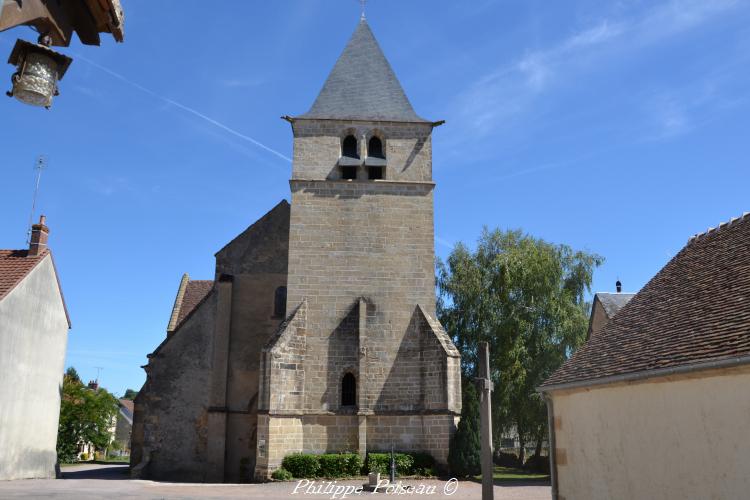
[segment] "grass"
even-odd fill
[[[549,481],[549,475],[515,468],[495,466],[493,472],[493,476],[494,482],[530,481],[538,481],[540,482]],[[475,476],[476,480],[481,480],[481,475]]]

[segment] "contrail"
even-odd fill
[[[292,162],[291,158],[277,151],[246,135],[239,132],[196,110],[171,99],[163,96],[137,83],[130,80],[124,76],[99,64],[84,57],[79,54],[75,54],[75,57],[112,76],[136,88],[141,91],[202,119],[215,126],[239,138],[249,142],[262,149],[290,163]]]

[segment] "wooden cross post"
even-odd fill
[[[490,375],[489,354],[489,344],[483,341],[479,345],[478,361],[479,375],[478,379],[481,398],[481,459],[482,481],[482,500],[493,500],[493,456],[491,410],[491,394],[493,387]]]

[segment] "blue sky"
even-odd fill
[[[750,94],[750,2],[737,0],[505,1],[370,0],[367,18],[419,115],[448,122],[434,132],[437,255],[445,257],[455,241],[474,243],[483,226],[522,229],[538,237],[599,253],[608,260],[595,274],[594,290],[611,290],[618,276],[630,292],[638,290],[696,233],[750,210],[748,149]],[[38,154],[47,154],[49,166],[42,179],[37,213],[47,214],[51,243],[73,323],[67,361],[87,380],[102,366],[101,383],[116,393],[142,385],[146,357],[162,340],[180,277],[186,271],[195,279],[213,277],[213,253],[289,194],[291,130],[279,116],[308,110],[358,20],[357,0],[221,1],[214,8],[199,0],[122,0],[126,13],[126,43],[117,45],[108,37],[99,48],[73,43],[65,52],[75,57],[51,112],[26,106],[11,99],[0,99],[3,151],[0,161],[0,248],[23,248]],[[18,37],[34,39],[33,31],[19,27],[0,34],[0,54],[7,54]]]

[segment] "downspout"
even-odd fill
[[[556,444],[554,418],[554,410],[552,398],[548,393],[542,393],[547,406],[548,420],[549,450],[551,492],[552,500],[558,500],[558,487],[557,474],[556,451]]]

